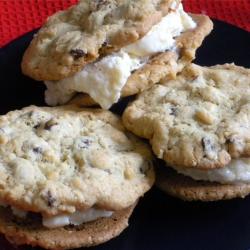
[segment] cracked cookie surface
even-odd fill
[[[153,25],[157,23],[175,6],[177,7],[180,1],[166,0],[138,0],[134,1],[128,0],[109,0],[105,1],[101,0],[80,0],[77,4],[64,11],[60,11],[49,17],[34,38],[24,55],[22,63],[22,69],[24,73],[37,80],[57,80],[72,75],[88,63],[93,61],[101,55],[104,55],[112,51],[116,51],[122,47],[132,43],[143,37],[149,31]]]
[[[81,109],[75,106],[62,106],[53,108],[31,106],[23,109],[10,112],[0,117],[0,152],[1,156],[0,165],[0,200],[18,209],[42,213],[45,217],[63,213],[72,213],[76,210],[85,210],[95,205],[108,210],[115,211],[123,209],[131,205],[151,187],[154,181],[153,156],[150,146],[131,133],[126,131],[122,124],[120,117],[108,111],[97,109]]]
[[[136,100],[127,107],[123,115],[123,123],[127,129],[142,137],[150,139],[153,150],[157,157],[163,159],[171,165],[201,169],[211,169],[223,167],[229,163],[232,159],[237,159],[241,157],[249,157],[250,153],[250,134],[249,130],[250,112],[250,92],[249,88],[250,82],[250,70],[232,64],[218,65],[210,67],[202,67],[194,64],[190,64],[178,75],[176,80],[169,80],[155,85],[148,90],[143,92],[137,96]]]
[[[210,33],[213,27],[213,23],[207,16],[203,15],[193,14],[188,14],[196,24],[196,28],[185,31],[175,38],[176,46],[177,46],[175,51],[168,50],[164,52],[158,53],[150,58],[148,62],[144,65],[138,69],[134,70],[131,75],[127,80],[121,91],[121,97],[124,97],[142,92],[142,91],[147,89],[157,82],[164,78],[174,79],[179,72],[188,64],[194,60],[197,48],[201,45],[206,36]],[[89,95],[84,93],[85,94],[79,94],[75,96],[71,99],[69,103],[73,103],[83,107],[97,105],[97,102],[90,97]]]

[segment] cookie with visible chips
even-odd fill
[[[125,85],[122,88],[120,94],[120,98],[136,94],[141,92],[147,89],[159,81],[164,77],[165,78],[174,79],[179,72],[187,65],[195,59],[196,49],[201,46],[202,42],[212,29],[213,25],[211,21],[207,16],[203,15],[193,14],[188,14],[193,20],[196,24],[195,28],[184,32],[180,35],[175,38],[176,44],[177,46],[175,51],[169,50],[156,55],[152,56],[147,63],[138,69],[134,70],[127,80]],[[98,105],[98,103],[86,93],[77,93],[68,103],[76,104],[83,107]]]
[[[162,173],[157,176],[157,185],[183,199],[189,199],[213,200],[240,196],[242,197],[249,193],[250,173],[250,134],[249,130],[250,114],[250,77],[250,70],[233,64],[216,65],[209,67],[202,67],[191,63],[177,76],[176,80],[168,80],[155,85],[138,95],[136,99],[128,105],[122,117],[124,126],[138,136],[149,139],[153,150],[157,157],[162,159],[177,172],[170,172],[166,166],[166,179]],[[183,177],[189,175],[192,179]],[[216,194],[213,188],[217,190]]]
[[[91,231],[82,232],[83,236],[88,238],[86,242],[82,239],[81,244],[72,247],[79,247],[105,241],[113,235],[119,234],[127,225],[127,220],[139,198],[152,187],[155,179],[153,165],[154,156],[150,147],[146,142],[140,139],[130,132],[126,131],[121,121],[121,117],[109,111],[100,109],[83,109],[73,105],[54,107],[40,107],[32,106],[10,112],[0,117],[0,152],[1,156],[0,167],[1,174],[0,179],[0,206],[9,209],[9,205],[17,218],[23,218],[21,225],[25,226],[25,219],[29,217],[29,212],[38,214],[40,219],[38,228],[46,231],[41,239],[45,241],[48,231],[56,228],[55,237],[59,237],[56,232],[62,232],[64,226],[73,225],[79,225],[93,221],[90,227],[92,231],[95,223],[102,227],[106,223],[111,223],[110,229],[102,235],[98,228],[98,238],[94,233],[87,236]],[[26,228],[27,233],[11,234],[4,225],[0,230],[16,243],[20,242],[35,245],[33,230]],[[7,218],[1,218],[4,222]],[[47,243],[52,238],[48,238]],[[66,243],[65,248],[69,247]]]
[[[100,105],[103,109],[108,109],[122,97],[137,94],[157,82],[163,77],[175,78],[176,74],[187,64],[195,58],[195,51],[201,44],[203,40],[210,32],[213,26],[209,17],[202,15],[194,15],[185,13],[179,1],[165,0],[139,0],[135,1],[115,0],[99,1],[81,1],[67,10],[58,12],[49,17],[32,41],[25,53],[21,64],[23,73],[37,80],[43,80],[47,88],[45,92],[45,100],[48,105],[52,106],[65,104],[77,94],[82,94],[70,102],[83,106]]]
[[[135,1],[127,0],[81,0],[77,3],[66,10],[57,12],[48,18],[34,38],[24,55],[22,66],[23,72],[28,75],[37,80],[56,80],[67,77],[82,69],[87,64],[93,61],[102,55],[118,50],[126,45],[133,43],[147,34],[151,27],[160,21],[162,17],[169,13],[171,9],[177,7],[180,1],[166,0],[139,0]]]

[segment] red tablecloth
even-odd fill
[[[40,26],[48,16],[59,10],[62,10],[77,2],[77,0],[0,0],[0,47],[1,47],[19,36],[31,30]],[[214,18],[227,22],[249,31],[250,33],[250,1],[248,0],[195,0],[183,0],[184,9],[188,12],[197,13],[202,13]],[[10,245],[6,240],[5,242],[3,235],[0,234],[0,250],[14,250],[15,248]]]
[[[40,26],[48,16],[59,10],[65,9],[78,1],[76,0],[0,0],[0,47],[17,37],[31,30]],[[248,0],[183,0],[184,9],[189,12],[196,13],[202,13],[214,18],[230,23],[247,30],[250,31],[250,1]]]

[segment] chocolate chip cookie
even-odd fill
[[[119,234],[128,224],[128,219],[140,197],[152,187],[155,179],[153,164],[154,156],[148,143],[142,140],[126,130],[122,124],[121,117],[109,111],[100,109],[83,109],[73,105],[54,107],[43,107],[31,106],[18,110],[12,111],[0,117],[0,152],[1,156],[0,169],[0,205],[2,213],[0,231],[16,244],[31,244],[56,249],[94,245],[105,241]],[[71,237],[63,239],[60,244],[57,239],[73,234]],[[72,243],[76,236],[82,237],[73,244]],[[31,224],[28,223],[30,216],[33,218]],[[51,233],[51,238],[46,236]],[[12,218],[16,218],[14,223]]]
[[[134,101],[130,103],[123,114],[123,123],[126,128],[141,137],[149,139],[153,150],[157,157],[164,160],[168,166],[161,168],[157,175],[156,185],[174,195],[188,200],[192,199],[211,200],[231,198],[239,196],[243,197],[249,193],[250,174],[250,135],[249,131],[250,111],[250,93],[249,89],[250,81],[250,70],[233,64],[216,65],[209,67],[203,67],[193,64],[186,66],[176,79],[163,81],[138,95]]]

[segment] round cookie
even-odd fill
[[[188,64],[195,58],[196,49],[201,45],[204,39],[211,31],[213,27],[213,23],[208,17],[204,15],[194,14],[189,14],[189,15],[197,25],[195,28],[184,32],[181,35],[174,38],[176,42],[176,50],[174,51],[167,50],[167,51],[152,56],[146,64],[138,69],[134,70],[131,75],[127,80],[121,91],[121,97],[125,97],[139,93],[147,89],[164,77],[165,78],[174,79],[179,72]],[[79,93],[70,100],[69,103],[73,103],[83,107],[97,105],[97,102],[91,98],[88,94],[83,93]]]
[[[15,217],[10,208],[6,208],[0,207],[0,230],[11,243],[17,246],[26,244],[34,246],[39,246],[48,249],[55,249],[59,250],[83,247],[87,247],[97,245],[105,242],[119,235],[128,225],[129,218],[136,204],[120,211],[113,213],[113,215],[109,217],[101,218],[95,221],[84,223],[78,226],[66,226],[62,228],[50,229],[44,227],[41,222],[41,215],[34,213],[29,213],[29,216],[24,220]]]
[[[234,184],[222,184],[218,182],[203,181],[203,180],[198,181],[191,178],[191,177],[180,174],[170,167],[166,166],[162,166],[160,167],[156,167],[156,178],[155,185],[160,189],[168,194],[187,201],[199,200],[202,201],[213,201],[230,199],[238,197],[243,198],[250,193],[250,184],[232,185]]]
[[[174,7],[179,5],[180,0],[175,1],[171,0],[138,0],[134,1],[128,0],[80,0],[77,4],[72,6],[66,10],[60,11],[49,17],[34,38],[23,56],[22,67],[23,73],[37,80],[57,80],[69,76],[82,69],[82,67],[98,58],[100,56],[118,50],[124,46],[133,43],[147,34],[153,25],[159,22],[163,16],[167,15]]]
[[[155,85],[138,95],[136,99],[126,108],[122,118],[124,126],[138,136],[150,139],[153,150],[157,157],[163,159],[169,164],[187,168],[193,168],[206,170],[210,169],[221,168],[228,164],[231,160],[250,156],[250,134],[249,130],[250,112],[250,69],[246,69],[232,64],[218,65],[210,67],[202,67],[194,64],[190,64],[177,76],[176,80],[168,80]]]
[[[154,183],[153,156],[150,146],[131,133],[126,131],[122,124],[120,117],[109,111],[98,109],[82,109],[76,106],[44,107],[29,106],[21,110],[16,110],[0,117],[0,152],[1,156],[0,165],[1,174],[0,179],[0,201],[12,206],[17,209],[41,213],[44,216],[49,217],[54,215],[86,210],[94,205],[106,210],[117,211],[124,209],[134,204]]]

